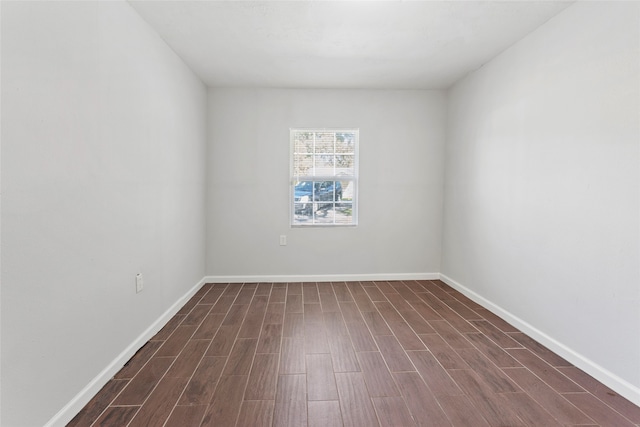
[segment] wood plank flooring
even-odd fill
[[[67,426],[249,427],[254,426],[352,426],[359,427],[382,426],[640,426],[640,409],[479,305],[440,281],[207,284],[151,339]]]

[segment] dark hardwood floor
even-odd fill
[[[324,426],[559,426],[640,426],[640,409],[487,310],[440,281],[206,284],[155,337],[153,337],[71,422],[68,426],[168,426],[175,427],[208,426]]]

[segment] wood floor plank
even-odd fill
[[[150,341],[137,351],[134,355],[114,377],[116,379],[129,379],[133,378],[155,353],[162,344],[160,341]]]
[[[431,427],[450,427],[451,423],[437,401],[435,396],[427,386],[421,377],[417,372],[400,372],[393,375],[409,410],[418,426]]]
[[[264,324],[260,336],[258,343],[256,353],[279,353],[281,344],[283,326],[280,324]]]
[[[306,375],[280,375],[278,381],[274,412],[273,425],[281,427],[303,427],[307,426],[307,410],[306,387]]]
[[[592,395],[587,393],[568,393],[562,395],[584,413],[595,421],[600,425],[605,426],[628,427],[634,427],[634,423],[627,419]]]
[[[519,391],[518,387],[515,384],[506,374],[475,348],[457,349],[458,353],[462,358],[484,382],[494,393],[513,393]]]
[[[485,320],[471,320],[470,323],[472,324],[480,331],[501,347],[504,349],[522,348],[522,345],[512,338],[500,330],[492,324]]]
[[[509,408],[508,403],[502,395],[491,391],[473,371],[467,370],[451,370],[450,373],[457,385],[461,388],[480,414],[492,425],[501,426],[524,426],[523,422],[516,414],[513,410]]]
[[[299,374],[306,373],[304,343],[304,338],[289,338],[287,337],[282,340],[280,364],[279,370],[280,374]]]
[[[255,296],[262,295],[264,295],[269,296],[271,292],[272,288],[272,284],[270,283],[262,282],[260,283],[259,283],[256,289]]]
[[[120,394],[114,400],[113,405],[121,406],[122,405],[141,405],[146,399],[153,389],[161,379],[174,361],[174,358],[166,357],[153,357],[128,384]]]
[[[239,427],[271,427],[274,409],[274,400],[263,400],[253,401],[245,400],[242,405],[236,425]]]
[[[197,328],[196,326],[181,326],[183,325],[177,327],[173,333],[165,342],[155,354],[155,357],[177,356],[182,350]]]
[[[413,310],[413,309],[409,302],[399,294],[387,294],[387,298],[397,311],[401,313]]]
[[[437,397],[440,405],[453,425],[457,427],[489,427],[490,425],[474,406],[466,396],[462,395],[458,395],[456,396],[443,396]]]
[[[332,401],[309,401],[307,405],[308,407],[308,427],[343,427],[342,418],[339,401],[336,400]]]
[[[171,377],[175,377],[190,378],[202,358],[210,343],[210,340],[190,340],[186,345],[169,370],[167,371],[166,376]]]
[[[267,307],[267,309],[264,320],[263,324],[283,324],[284,320],[284,314],[285,304],[284,302],[280,303],[272,303],[270,302]]]
[[[129,427],[141,427],[158,425],[162,426],[170,416],[171,412],[188,381],[188,378],[172,377],[164,377],[157,386],[149,397],[144,403],[129,425]]]
[[[303,313],[303,296],[296,294],[287,294],[286,300],[285,311],[287,313]]]
[[[139,409],[139,406],[121,406],[119,407],[108,407],[105,411],[93,425],[96,427],[103,427],[124,426],[128,424],[135,415]]]
[[[246,316],[238,334],[238,338],[258,338],[265,315],[268,301],[268,296],[260,295],[254,297],[250,305]]]
[[[205,305],[197,304],[191,311],[187,316],[182,323],[182,325],[193,325],[198,326],[204,319],[207,315],[211,309],[213,305]]]
[[[519,332],[517,333],[507,333],[507,335],[515,340],[523,346],[531,351],[539,357],[544,360],[552,366],[557,367],[573,366],[570,363],[541,344],[523,333]]]
[[[353,346],[349,336],[343,335],[329,335],[328,340],[330,345],[332,361],[334,372],[359,372],[360,368],[354,347]]]
[[[230,283],[224,290],[222,296],[223,297],[234,297],[234,300],[237,295],[238,295],[242,288],[242,285],[237,283]]]
[[[338,302],[334,293],[333,292],[332,287],[330,293],[319,293],[319,297],[323,313],[324,312],[339,312],[339,307]]]
[[[214,337],[224,318],[224,314],[208,314],[205,318],[196,331],[191,339],[211,339]]]
[[[441,336],[437,334],[427,334],[425,335],[420,335],[420,338],[428,349],[445,369],[468,369],[469,367],[465,361],[449,346]]]
[[[561,372],[602,401],[636,424],[640,426],[640,407],[634,404],[611,389],[576,367],[573,366],[569,367],[558,367]]]
[[[311,401],[326,400],[337,400],[338,398],[332,362],[330,354],[307,354],[306,359],[307,379],[306,377],[307,389],[307,399]]]
[[[249,339],[243,338],[238,338],[235,343],[233,348],[229,356],[227,364],[223,372],[223,376],[232,376],[230,375],[244,376],[249,375],[253,361],[257,344],[257,339],[253,338]]]
[[[450,346],[455,349],[466,348],[472,348],[473,346],[471,342],[463,335],[454,328],[446,321],[442,320],[443,321],[429,321],[430,324],[436,331],[446,342]]]
[[[489,359],[500,368],[509,367],[518,367],[522,366],[521,363],[516,360],[511,353],[504,350],[504,349],[496,344],[485,335],[481,333],[471,333],[464,335],[469,341]]]
[[[207,405],[211,400],[226,362],[227,357],[204,357],[201,361],[185,389],[183,394],[179,400],[178,405]]]
[[[342,313],[344,319],[346,323],[353,322],[358,322],[362,320],[362,315],[361,317],[360,311],[355,303],[356,302],[339,302],[339,306]]]
[[[245,389],[248,377],[246,376],[237,376],[225,376],[220,379],[220,382],[214,394],[212,402],[208,407],[203,418],[201,426],[204,427],[229,426],[235,426],[239,411],[243,401],[242,399]]]
[[[386,302],[387,300],[386,296],[374,285],[375,286],[369,287],[364,287],[364,289],[368,296],[372,302]]]
[[[302,283],[298,282],[290,282],[292,283],[287,283],[287,294],[303,295],[302,294]]]
[[[232,304],[228,311],[226,316],[222,324],[224,326],[237,326],[239,329],[243,322],[249,306],[248,304]]]
[[[171,414],[164,427],[199,427],[207,406],[205,405],[198,405],[196,406],[176,406]]]
[[[318,312],[314,314],[310,311],[305,311],[304,318],[304,327],[305,351],[307,354],[316,353],[329,353],[330,350],[326,335],[326,330],[322,313],[318,307]],[[312,306],[320,306],[317,304],[313,304]],[[305,307],[310,307],[310,305],[305,305]]]
[[[340,302],[353,302],[353,299],[347,287],[345,282],[332,282],[332,286],[337,299]]]
[[[278,378],[279,354],[268,353],[266,354],[256,354],[251,373],[249,377],[244,399],[247,400],[275,400],[276,386]]]
[[[372,402],[367,390],[362,374],[354,372],[347,372],[345,373],[337,373],[335,374],[344,426],[349,427],[378,426],[379,424]]]
[[[327,312],[323,314],[325,326],[328,336],[337,335],[349,335],[343,318],[341,312]]]
[[[410,327],[407,323],[403,322],[391,322],[389,326],[400,343],[405,350],[423,350],[426,348],[423,342],[418,336]]]
[[[523,422],[525,426],[536,427],[540,426],[551,427],[561,427],[562,425],[546,411],[526,393],[518,392],[520,393],[507,393],[503,395],[510,407]]]
[[[507,352],[518,360],[537,376],[556,391],[560,393],[578,393],[586,391],[582,387],[567,377],[558,370],[550,365],[527,349],[511,349]]]
[[[221,296],[216,302],[211,309],[210,314],[226,314],[235,300],[235,296]]]
[[[128,380],[124,379],[111,379],[91,400],[67,425],[67,427],[82,427],[91,425],[109,405],[120,391],[128,384]]]
[[[250,304],[255,292],[255,288],[247,288],[245,284],[242,289],[238,294],[234,302],[234,304],[239,305],[246,305]]]
[[[293,337],[304,337],[304,315],[302,312],[298,313],[291,313],[287,312],[284,317],[283,330],[283,336],[288,338]]]
[[[362,351],[377,351],[377,347],[374,340],[365,323],[364,320],[357,322],[352,322],[346,323],[346,326],[353,343],[354,348],[357,352]]]
[[[428,334],[435,333],[435,331],[415,310],[411,309],[411,310],[404,311],[401,313],[406,322],[416,334]]]
[[[166,341],[169,337],[182,322],[187,315],[183,315],[177,314],[171,318],[156,335],[153,336],[150,341]]]
[[[317,287],[314,281],[307,283],[303,283],[303,301],[305,304],[312,303],[320,303],[320,301]]]
[[[538,378],[526,368],[505,368],[504,370],[511,379],[516,383],[557,420],[566,425],[586,424],[595,423],[592,419]]]
[[[357,355],[364,379],[370,396],[374,397],[389,396],[399,396],[400,393],[391,374],[388,370],[380,353],[378,352],[359,352]]]
[[[380,426],[387,427],[405,427],[417,426],[411,415],[403,399],[397,396],[392,396],[390,397],[373,397],[372,401],[378,417]]]
[[[361,283],[353,282],[348,287],[351,293],[358,308],[361,312],[365,312],[376,311],[375,305],[373,304],[368,295],[364,289],[360,284]]]
[[[224,325],[220,326],[209,347],[206,353],[206,356],[228,356],[231,350],[240,327],[239,325]]]
[[[270,295],[269,304],[276,303],[285,303],[286,301],[286,289],[282,288],[273,288]]]
[[[395,290],[407,301],[420,301],[420,299],[413,290],[411,290],[402,280],[397,282],[393,282],[391,283]]]
[[[439,314],[431,307],[427,304],[421,301],[419,302],[413,302],[409,302],[413,308],[422,316],[422,318],[428,321],[433,320],[443,320],[442,316]]]
[[[437,397],[444,395],[458,395],[463,393],[458,386],[448,373],[442,367],[431,353],[427,351],[407,351],[409,357],[427,385]]]
[[[374,337],[380,335],[391,335],[393,334],[391,330],[388,326],[386,322],[382,317],[377,311],[371,311],[362,313],[362,317],[369,328]]]
[[[420,294],[421,299],[434,309],[442,318],[450,323],[458,332],[465,333],[469,333],[478,332],[478,330],[468,321],[459,315],[442,301],[434,297],[429,293],[424,294]]]
[[[382,355],[388,367],[389,371],[394,372],[411,371],[415,371],[415,369],[398,340],[392,335],[383,335],[374,337]]]

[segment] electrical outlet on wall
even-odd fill
[[[141,273],[137,273],[139,274],[136,274],[136,293],[140,293],[143,290],[144,286],[143,277]]]

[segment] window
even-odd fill
[[[355,129],[336,130],[316,129],[291,129],[291,226],[352,226],[357,224],[357,183],[358,141],[359,131]]]

